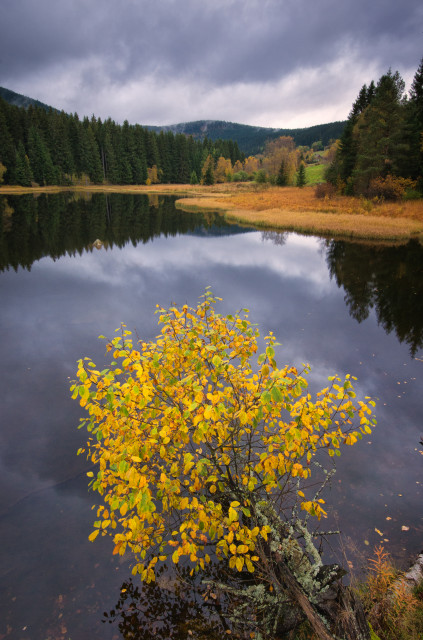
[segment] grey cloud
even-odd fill
[[[418,0],[405,0],[401,3],[385,0],[369,3],[365,0],[338,2],[334,0],[319,0],[313,4],[306,0],[228,1],[193,0],[127,1],[118,5],[110,0],[76,0],[66,3],[49,0],[3,0],[0,30],[0,84],[24,92],[25,83],[32,87],[39,80],[40,90],[45,91],[50,73],[51,81],[74,85],[74,99],[85,103],[102,85],[126,92],[129,84],[135,84],[152,77],[164,85],[169,82],[215,89],[245,82],[254,92],[256,83],[279,82],[298,69],[322,69],[322,87],[325,83],[324,66],[342,58],[369,62],[382,73],[390,66],[403,72],[417,69],[421,53],[421,28],[423,11]],[[67,108],[59,89],[55,106]]]

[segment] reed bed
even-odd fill
[[[395,203],[388,202],[379,204],[362,198],[340,196],[330,199],[316,199],[313,188],[298,189],[294,187],[278,188],[241,190],[224,193],[222,191],[210,192],[204,197],[189,198],[177,201],[177,206],[184,209],[211,209],[223,211],[228,219],[253,226],[340,237],[402,242],[414,237],[423,242],[423,200],[407,201]]]

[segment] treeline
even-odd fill
[[[260,154],[264,152],[266,144],[282,136],[292,137],[297,146],[310,146],[316,141],[321,141],[324,147],[329,145],[331,140],[340,138],[346,121],[316,125],[309,127],[294,129],[275,129],[222,121],[206,121],[202,120],[163,127],[148,127],[156,132],[170,130],[176,133],[184,133],[192,136],[196,139],[202,139],[205,135],[211,139],[236,140],[241,150],[248,156]]]
[[[0,197],[0,271],[23,268],[30,271],[33,263],[48,255],[55,260],[65,255],[74,256],[85,252],[124,246],[131,242],[134,246],[140,243],[144,244],[157,237],[184,234],[219,235],[229,233],[227,226],[222,217],[210,212],[202,214],[179,211],[174,206],[174,198],[168,196],[109,193],[79,194],[74,192],[62,191],[58,193],[40,194],[35,199],[32,194]],[[239,233],[239,228],[231,225],[230,233]]]
[[[365,195],[371,197],[396,197],[406,190],[414,189],[423,190],[423,58],[413,80],[409,96],[404,94],[405,84],[399,73],[390,70],[375,83],[363,86],[353,106],[341,138],[333,161],[328,168],[326,178],[338,191],[351,195]]]
[[[131,125],[126,121],[120,126],[110,119],[103,121],[99,118],[85,118],[81,121],[76,113],[71,115],[53,110],[46,112],[43,108],[31,106],[27,109],[11,105],[0,98],[0,182],[11,185],[31,186],[34,182],[40,185],[69,185],[81,182],[100,184],[104,183],[130,185],[159,182],[170,183],[186,183],[204,180],[204,165],[217,164],[220,157],[230,161],[231,165],[244,160],[237,143],[231,140],[208,140],[196,141],[191,137],[170,132],[158,134],[139,125]]]

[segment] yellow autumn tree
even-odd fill
[[[293,182],[298,166],[298,153],[295,147],[295,143],[292,137],[288,136],[282,136],[276,139],[268,141],[265,146],[262,159],[262,167],[269,176],[277,176],[282,162],[284,163],[285,171],[287,176],[288,184]]]
[[[260,166],[260,164],[258,158],[254,156],[250,156],[245,159],[244,166],[244,171],[248,173],[248,174],[252,174],[259,170]]]
[[[147,174],[148,176],[146,182],[147,186],[151,185],[152,184],[156,184],[160,182],[158,175],[158,170],[156,165],[151,166],[153,167],[147,169]]]
[[[227,181],[232,174],[232,164],[230,158],[227,159],[221,156],[218,160],[214,172],[215,182],[220,183]]]
[[[329,384],[313,398],[307,391],[308,364],[300,371],[289,365],[278,368],[275,357],[276,340],[272,332],[264,338],[264,352],[257,357],[259,332],[249,321],[247,310],[223,317],[215,310],[218,299],[207,289],[196,307],[158,308],[160,332],[155,341],[135,341],[124,325],[106,347],[113,357],[110,368],[100,371],[88,357],[78,361],[77,381],[72,384],[72,396],[88,411],[84,423],[90,435],[85,452],[97,469],[90,484],[102,497],[90,541],[110,533],[114,543],[114,553],[122,555],[129,549],[135,557],[133,572],[148,582],[154,580],[158,565],[167,561],[188,562],[196,572],[205,568],[212,556],[225,560],[229,571],[253,573],[259,581],[271,584],[274,598],[280,582],[285,588],[297,565],[302,577],[292,578],[303,595],[315,600],[324,583],[316,578],[323,564],[306,525],[310,516],[325,517],[324,502],[319,491],[310,490],[313,460],[323,449],[331,458],[339,455],[342,445],[352,445],[372,428],[372,400],[356,401],[351,378],[329,377]],[[289,598],[295,597],[295,588],[291,585]],[[284,562],[284,580],[278,577]]]

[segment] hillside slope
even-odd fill
[[[217,120],[202,120],[161,126],[146,126],[146,128],[155,132],[166,131],[191,135],[196,139],[202,140],[206,137],[214,141],[218,139],[236,141],[241,151],[247,155],[254,155],[262,151],[267,140],[275,139],[281,136],[292,136],[296,144],[309,146],[314,142],[321,140],[324,146],[332,139],[340,138],[346,122],[340,121],[303,128],[291,129],[261,127]],[[9,103],[17,106],[27,108],[31,105],[43,108],[48,111],[51,107],[39,101],[0,86],[0,97]]]
[[[241,151],[249,155],[253,155],[262,151],[266,141],[283,136],[293,136],[296,145],[305,145],[310,146],[313,142],[321,140],[323,145],[327,145],[331,139],[336,139],[340,137],[345,125],[345,121],[316,125],[304,128],[290,129],[261,127],[216,120],[202,120],[165,126],[148,126],[148,128],[156,132],[165,131],[171,131],[175,133],[184,133],[198,139],[202,139],[206,136],[212,140],[222,139],[227,140],[236,140]]]

